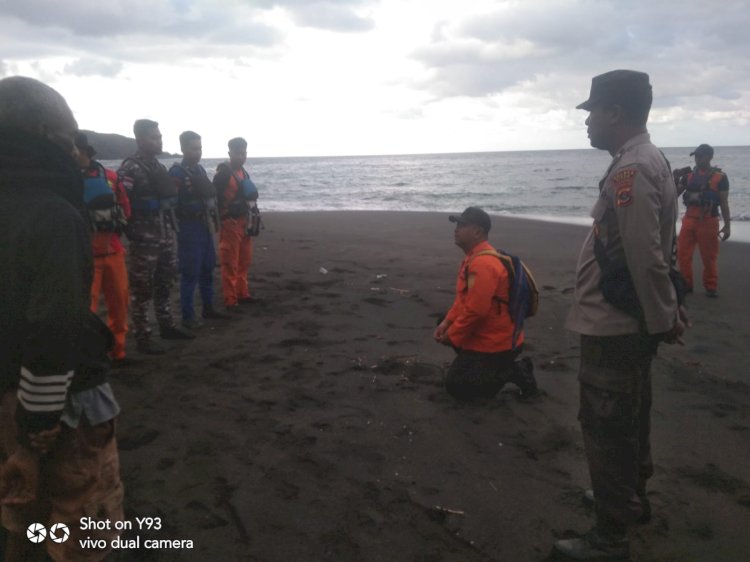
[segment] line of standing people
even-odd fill
[[[138,149],[135,154],[125,159],[115,174],[91,158],[96,153],[83,134],[76,139],[80,151],[79,164],[91,191],[105,183],[110,186],[111,206],[93,200],[88,206],[94,229],[95,281],[92,287],[91,309],[98,310],[100,291],[104,293],[109,325],[117,341],[111,357],[117,363],[125,362],[125,340],[129,297],[133,334],[138,352],[150,355],[164,354],[164,348],[154,340],[149,322],[149,312],[152,302],[161,338],[171,340],[192,340],[203,319],[225,319],[240,312],[240,306],[257,302],[249,293],[248,274],[252,259],[252,236],[258,234],[260,218],[257,208],[258,191],[245,168],[247,143],[240,137],[229,140],[229,161],[220,165],[212,183],[200,162],[202,155],[201,136],[191,130],[179,135],[183,159],[168,170],[157,158],[162,151],[162,136],[157,122],[141,118],[133,126]],[[213,274],[216,264],[214,234],[218,229],[219,251],[225,313],[215,309],[214,302]],[[170,295],[177,271],[180,275],[180,301],[182,328],[177,327],[171,308]],[[120,231],[128,238],[129,265],[125,267],[125,249],[120,240]],[[196,287],[200,295],[202,307],[199,319],[194,306]]]

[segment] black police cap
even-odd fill
[[[597,105],[601,103],[612,103],[631,108],[642,107],[650,107],[652,102],[652,90],[648,74],[642,72],[630,70],[615,70],[596,76],[592,80],[589,98],[575,108],[590,111]]]

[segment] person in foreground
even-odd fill
[[[0,332],[0,495],[3,528],[7,530],[5,551],[0,557],[5,562],[28,562],[50,558],[58,562],[103,560],[110,548],[82,550],[79,518],[92,514],[99,519],[122,520],[123,487],[120,480],[114,421],[120,410],[106,377],[113,337],[106,327],[89,309],[93,259],[88,225],[83,216],[83,182],[75,160],[74,135],[78,126],[65,100],[54,89],[25,76],[0,79],[0,225],[0,310],[4,311]],[[36,545],[26,537],[30,523],[40,523],[48,529],[50,539]],[[93,539],[111,541],[119,531],[93,531],[85,533]],[[55,525],[66,524],[71,534],[68,540],[58,543],[50,538],[66,532]]]
[[[660,341],[680,344],[687,320],[670,276],[677,209],[676,192],[670,166],[658,148],[651,143],[646,126],[653,96],[648,74],[627,70],[617,70],[593,77],[589,99],[576,107],[590,112],[586,122],[591,146],[611,153],[612,160],[599,185],[599,195],[591,213],[595,222],[582,248],[577,267],[574,301],[565,327],[581,334],[580,387],[580,420],[595,502],[596,525],[584,537],[557,541],[554,548],[568,559],[585,560],[619,559],[629,556],[628,530],[634,523],[650,519],[650,507],[646,493],[646,482],[653,472],[650,444],[651,362]]]
[[[686,280],[689,291],[693,286],[693,255],[697,244],[703,265],[702,279],[706,296],[713,298],[718,297],[718,267],[719,243],[730,238],[731,230],[731,220],[728,200],[729,182],[726,174],[716,167],[711,166],[711,161],[714,155],[714,149],[706,144],[701,144],[689,155],[694,156],[696,165],[694,169],[687,168],[679,171],[686,172],[677,178],[678,195],[682,194],[686,209],[678,239],[678,259],[681,272]],[[724,223],[723,227],[719,229],[719,209]]]
[[[456,297],[450,310],[434,331],[433,338],[439,343],[453,346],[457,354],[446,375],[445,386],[448,393],[460,400],[494,397],[508,381],[518,385],[523,397],[537,394],[537,386],[533,373],[533,366],[530,359],[516,360],[523,349],[524,335],[522,330],[514,336],[515,326],[508,309],[510,283],[508,272],[487,237],[492,224],[489,215],[478,207],[469,207],[460,215],[451,215],[448,220],[455,223],[455,243],[467,254],[460,266],[456,286]]]

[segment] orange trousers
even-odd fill
[[[680,271],[686,280],[688,287],[693,288],[693,255],[697,244],[703,265],[703,274],[702,279],[705,290],[710,291],[717,291],[718,279],[719,231],[719,217],[703,216],[687,216],[683,217],[681,229],[679,234],[677,252]]]
[[[223,297],[225,306],[233,306],[238,304],[238,299],[248,298],[250,295],[248,281],[248,274],[253,254],[252,238],[246,235],[247,225],[247,216],[238,218],[226,218],[222,220],[219,236],[219,254],[221,266]]]
[[[95,314],[98,310],[100,293],[103,293],[108,315],[108,327],[113,333],[115,342],[111,355],[112,359],[116,360],[124,358],[126,354],[125,349],[126,334],[128,330],[128,307],[129,293],[128,278],[124,253],[117,253],[104,256],[95,256],[94,261],[94,272],[91,290],[91,309]]]

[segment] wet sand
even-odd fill
[[[571,298],[576,260],[586,227],[495,217],[490,242],[526,259],[541,288],[540,313],[527,324],[527,354],[533,358],[542,395],[529,401],[518,400],[511,384],[494,400],[467,405],[456,403],[441,390],[441,374],[454,353],[430,339],[436,317],[450,305],[461,251],[453,245],[452,227],[444,214],[378,212],[267,213],[266,228],[256,242],[250,287],[263,303],[248,306],[242,318],[207,322],[193,343],[169,342],[167,355],[150,359],[130,353],[141,362],[112,372],[113,385],[122,406],[119,435],[127,517],[161,517],[162,530],[133,533],[145,538],[193,540],[193,550],[119,552],[116,560],[401,561],[546,560],[555,539],[589,529],[594,515],[580,500],[588,482],[577,415],[578,336],[561,329]],[[686,347],[662,347],[654,365],[653,449],[656,472],[649,488],[654,520],[633,532],[633,560],[741,561],[750,559],[750,377],[747,283],[750,278],[750,245],[727,242],[720,257],[720,299],[711,300],[696,292],[689,304],[695,326],[686,337]]]

